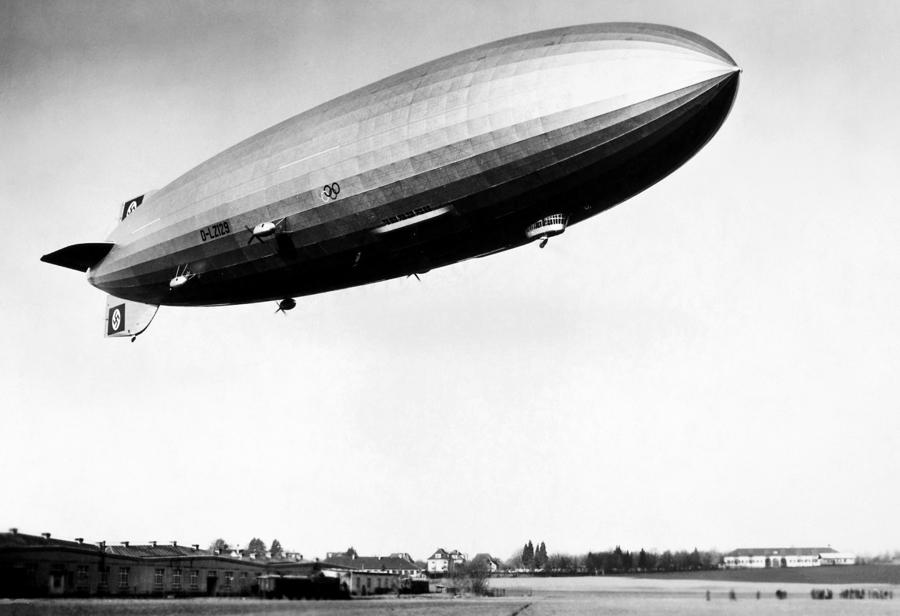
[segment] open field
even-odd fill
[[[650,579],[679,579],[758,582],[827,584],[836,585],[883,584],[900,585],[900,565],[856,565],[855,566],[809,567],[762,569],[741,569],[651,574],[639,576]]]
[[[813,601],[808,590],[825,585],[700,579],[642,578],[608,576],[569,578],[508,578],[491,580],[492,587],[508,589],[510,596],[490,599],[461,598],[454,599],[444,596],[385,598],[345,601],[272,601],[229,599],[158,600],[65,600],[0,601],[0,616],[93,616],[256,616],[279,615],[317,616],[468,616],[580,616],[635,615],[689,616],[711,614],[743,615],[796,614],[900,615],[900,587],[871,584],[830,585],[835,594],[846,587],[893,588],[896,598],[892,600],[845,600]],[[777,600],[774,595],[776,588],[788,591],[788,600]],[[729,600],[728,593],[735,590],[737,601]],[[706,590],[711,592],[711,601],[706,601]],[[762,598],[755,599],[758,590]]]
[[[528,592],[534,597],[547,597],[589,595],[673,597],[704,596],[708,589],[713,595],[727,597],[729,591],[734,590],[739,597],[754,597],[758,590],[765,596],[773,596],[777,589],[787,590],[791,596],[809,598],[810,589],[830,587],[835,593],[845,588],[867,588],[893,589],[900,608],[900,585],[857,582],[836,584],[818,583],[794,583],[782,581],[750,581],[711,579],[700,577],[689,577],[679,578],[664,576],[631,577],[619,576],[594,576],[590,577],[539,577],[495,578],[490,580],[490,587],[506,589],[509,594]]]

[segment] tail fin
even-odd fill
[[[107,296],[106,307],[106,320],[105,337],[135,337],[143,333],[150,324],[157,313],[159,305],[150,305],[132,301],[120,299],[113,296]]]
[[[111,250],[114,244],[109,242],[74,244],[45,255],[41,257],[40,261],[84,272],[101,261]]]

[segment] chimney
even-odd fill
[[[122,541],[121,543],[125,548],[129,547],[129,541]]]
[[[149,542],[152,547],[156,547],[157,545],[157,541],[154,540]]]
[[[10,533],[14,535],[18,534],[18,528],[10,528]]]
[[[100,550],[105,552],[106,548],[106,543],[105,541],[101,541],[97,544]]]
[[[51,536],[52,535],[48,532],[45,532],[40,535],[46,540],[49,540]]]
[[[177,541],[171,541],[172,546],[174,547],[178,547]]]
[[[199,544],[192,544],[192,548],[195,552],[199,550]]]
[[[83,544],[84,540],[85,539],[78,537],[80,538],[75,538],[75,540],[79,545]]]

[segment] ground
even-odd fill
[[[309,616],[470,616],[563,616],[652,615],[691,616],[709,614],[757,615],[782,614],[805,614],[900,615],[900,585],[858,581],[850,574],[866,570],[855,567],[842,570],[845,582],[831,584],[820,579],[803,581],[712,579],[713,571],[681,577],[662,575],[642,577],[608,576],[568,578],[495,578],[490,580],[492,588],[505,590],[508,596],[493,598],[451,598],[444,596],[410,597],[390,597],[345,601],[265,601],[253,599],[137,600],[0,600],[0,616],[88,616],[212,616],[258,616],[283,614]],[[840,590],[851,588],[893,590],[895,599],[846,600],[837,598]],[[829,601],[815,601],[809,597],[812,588],[832,588],[836,598]],[[775,599],[775,590],[787,591],[787,600]],[[735,601],[728,598],[733,590]]]

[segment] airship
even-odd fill
[[[679,28],[641,23],[601,23],[545,30],[496,41],[434,60],[381,80],[296,115],[229,148],[162,187],[127,200],[115,207],[116,225],[106,241],[74,244],[43,256],[41,261],[85,272],[89,283],[107,293],[105,336],[134,338],[146,329],[161,306],[206,306],[275,301],[280,312],[292,309],[299,297],[411,275],[535,242],[541,247],[565,230],[642,192],[684,164],[716,134],[734,103],[741,71],[731,56],[710,40]]]

